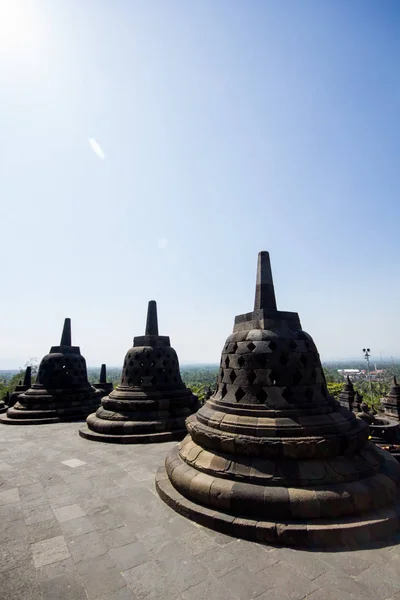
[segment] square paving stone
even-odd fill
[[[58,536],[56,537],[44,540],[31,545],[31,549],[34,563],[36,568],[38,568],[59,561],[63,560],[69,557],[70,553],[67,545],[64,536]]]
[[[96,600],[138,600],[137,597],[132,590],[131,590],[126,586],[122,588],[121,588],[116,591],[110,593],[97,598]]]
[[[49,520],[31,524],[27,526],[28,536],[28,542],[32,544],[49,538],[53,538],[62,535],[62,531],[58,522],[54,517]]]
[[[68,539],[68,545],[74,560],[77,563],[83,560],[86,560],[96,556],[99,556],[107,552],[108,547],[96,531]]]
[[[120,570],[116,567],[115,563],[107,553],[103,555],[95,558],[80,562],[77,566],[78,570],[86,591],[89,600],[94,600],[100,596],[113,592],[126,586],[126,582],[121,575]]]
[[[141,543],[139,541],[122,546],[118,548],[114,548],[109,551],[109,554],[121,570],[121,571],[125,571],[136,566],[144,563],[149,560],[149,555]]]
[[[180,537],[179,540],[193,557],[204,552],[211,549],[219,547],[215,539],[207,535],[200,529],[196,528],[196,529],[190,531]]]
[[[40,591],[42,600],[54,600],[58,599],[67,600],[88,600],[83,585],[72,575],[62,575],[62,576],[47,580],[39,584]]]
[[[46,565],[36,570],[37,576],[37,582],[43,581],[64,575],[68,575],[73,573],[77,574],[77,568],[72,558],[67,558],[67,559]]]
[[[31,551],[28,543],[24,540],[13,540],[0,544],[0,572],[2,572],[20,567],[31,560]]]
[[[369,568],[365,570],[354,579],[365,585],[367,585],[369,592],[375,595],[376,600],[385,600],[400,591],[400,556],[395,556],[384,565],[373,565]]]
[[[60,523],[72,520],[81,517],[85,516],[85,512],[79,505],[75,504],[65,506],[58,508],[54,508],[54,513],[56,517]]]
[[[232,595],[232,592],[219,580],[213,577],[209,577],[200,583],[190,588],[183,592],[182,597],[183,600],[231,600],[238,597]]]
[[[54,513],[50,506],[37,506],[29,508],[23,508],[22,511],[26,525],[30,525],[47,521],[54,519]]]
[[[16,488],[7,489],[9,490],[0,491],[0,505],[6,505],[21,501],[20,500],[20,497],[18,488],[14,487]]]
[[[267,567],[279,562],[279,557],[274,549],[268,549],[254,542],[249,542],[245,540],[235,540],[223,546],[224,550],[228,550],[237,559],[239,563],[255,573],[264,569]]]
[[[332,568],[328,563],[323,561],[324,555],[316,552],[310,552],[288,548],[280,548],[275,551],[275,555],[278,560],[285,562],[290,565],[290,568],[312,581],[317,577],[326,572]]]
[[[137,541],[137,536],[126,526],[117,528],[108,531],[98,532],[107,545],[109,549],[114,548],[118,548]]]
[[[74,537],[82,535],[90,532],[95,531],[96,528],[88,516],[83,516],[82,517],[76,518],[59,523],[63,533],[67,537]]]
[[[218,545],[217,547],[197,555],[197,559],[216,577],[220,577],[241,566],[241,564],[233,554],[229,552],[228,548],[221,549]]]
[[[36,572],[32,564],[28,564],[23,567],[17,568],[1,573],[0,582],[0,594],[1,600],[41,600],[41,594],[37,588],[36,577]]]

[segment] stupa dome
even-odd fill
[[[160,497],[178,512],[206,526],[240,537],[277,544],[321,547],[354,545],[361,541],[390,536],[398,527],[398,488],[400,481],[400,465],[387,453],[368,442],[368,424],[358,418],[329,395],[317,348],[310,336],[302,330],[298,313],[277,311],[269,255],[261,251],[258,260],[255,306],[253,311],[236,317],[233,331],[223,347],[216,391],[200,409],[186,420],[188,436],[170,452],[156,476],[156,485]]]
[[[182,438],[185,434],[185,419],[199,407],[198,399],[184,384],[181,378],[177,354],[170,344],[169,336],[159,336],[156,301],[149,301],[145,335],[134,338],[133,347],[129,349],[125,357],[120,384],[109,395],[104,397],[98,410],[87,418],[87,425],[80,430],[80,435],[91,440],[120,443],[133,443],[156,442]]]

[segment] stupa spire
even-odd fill
[[[146,324],[145,335],[153,335],[158,336],[158,325],[157,310],[157,306],[156,301],[152,300],[148,303],[147,319]]]
[[[100,373],[100,377],[99,382],[101,383],[105,383],[107,382],[106,373],[106,364],[102,364],[101,367]]]
[[[69,318],[65,318],[62,334],[60,344],[60,346],[71,346],[71,319]]]
[[[254,311],[265,310],[277,310],[270,260],[269,252],[265,251],[261,251],[258,255],[257,275],[255,296]]]
[[[23,385],[27,387],[25,388],[28,389],[31,387],[31,368],[29,365],[26,369],[24,377]]]

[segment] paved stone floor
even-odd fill
[[[157,497],[154,487],[154,473],[173,443],[123,447],[92,442],[78,437],[79,423],[33,426],[0,426],[0,600],[220,600],[256,598],[260,600],[348,600],[356,598],[371,600],[400,599],[400,544],[385,547],[348,552],[313,552],[268,547],[235,539],[196,525],[177,515]]]

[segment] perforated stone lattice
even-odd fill
[[[327,397],[325,380],[318,353],[312,338],[303,331],[291,331],[287,338],[277,337],[276,333],[263,330],[253,330],[233,333],[227,340],[222,352],[216,392],[215,399],[237,403],[268,404],[269,396],[275,398],[278,390],[286,401],[292,400],[291,387],[303,388],[303,394],[299,396],[296,401],[308,402],[312,400],[326,401]]]
[[[128,351],[124,361],[121,385],[139,387],[145,385],[147,388],[149,385],[176,388],[183,385],[180,374],[178,359],[175,350],[171,348],[149,347],[145,347],[133,348]]]
[[[64,388],[87,385],[87,373],[86,362],[83,356],[77,355],[49,354],[42,359],[38,373],[37,384],[40,384],[47,388],[53,389],[60,388]]]

